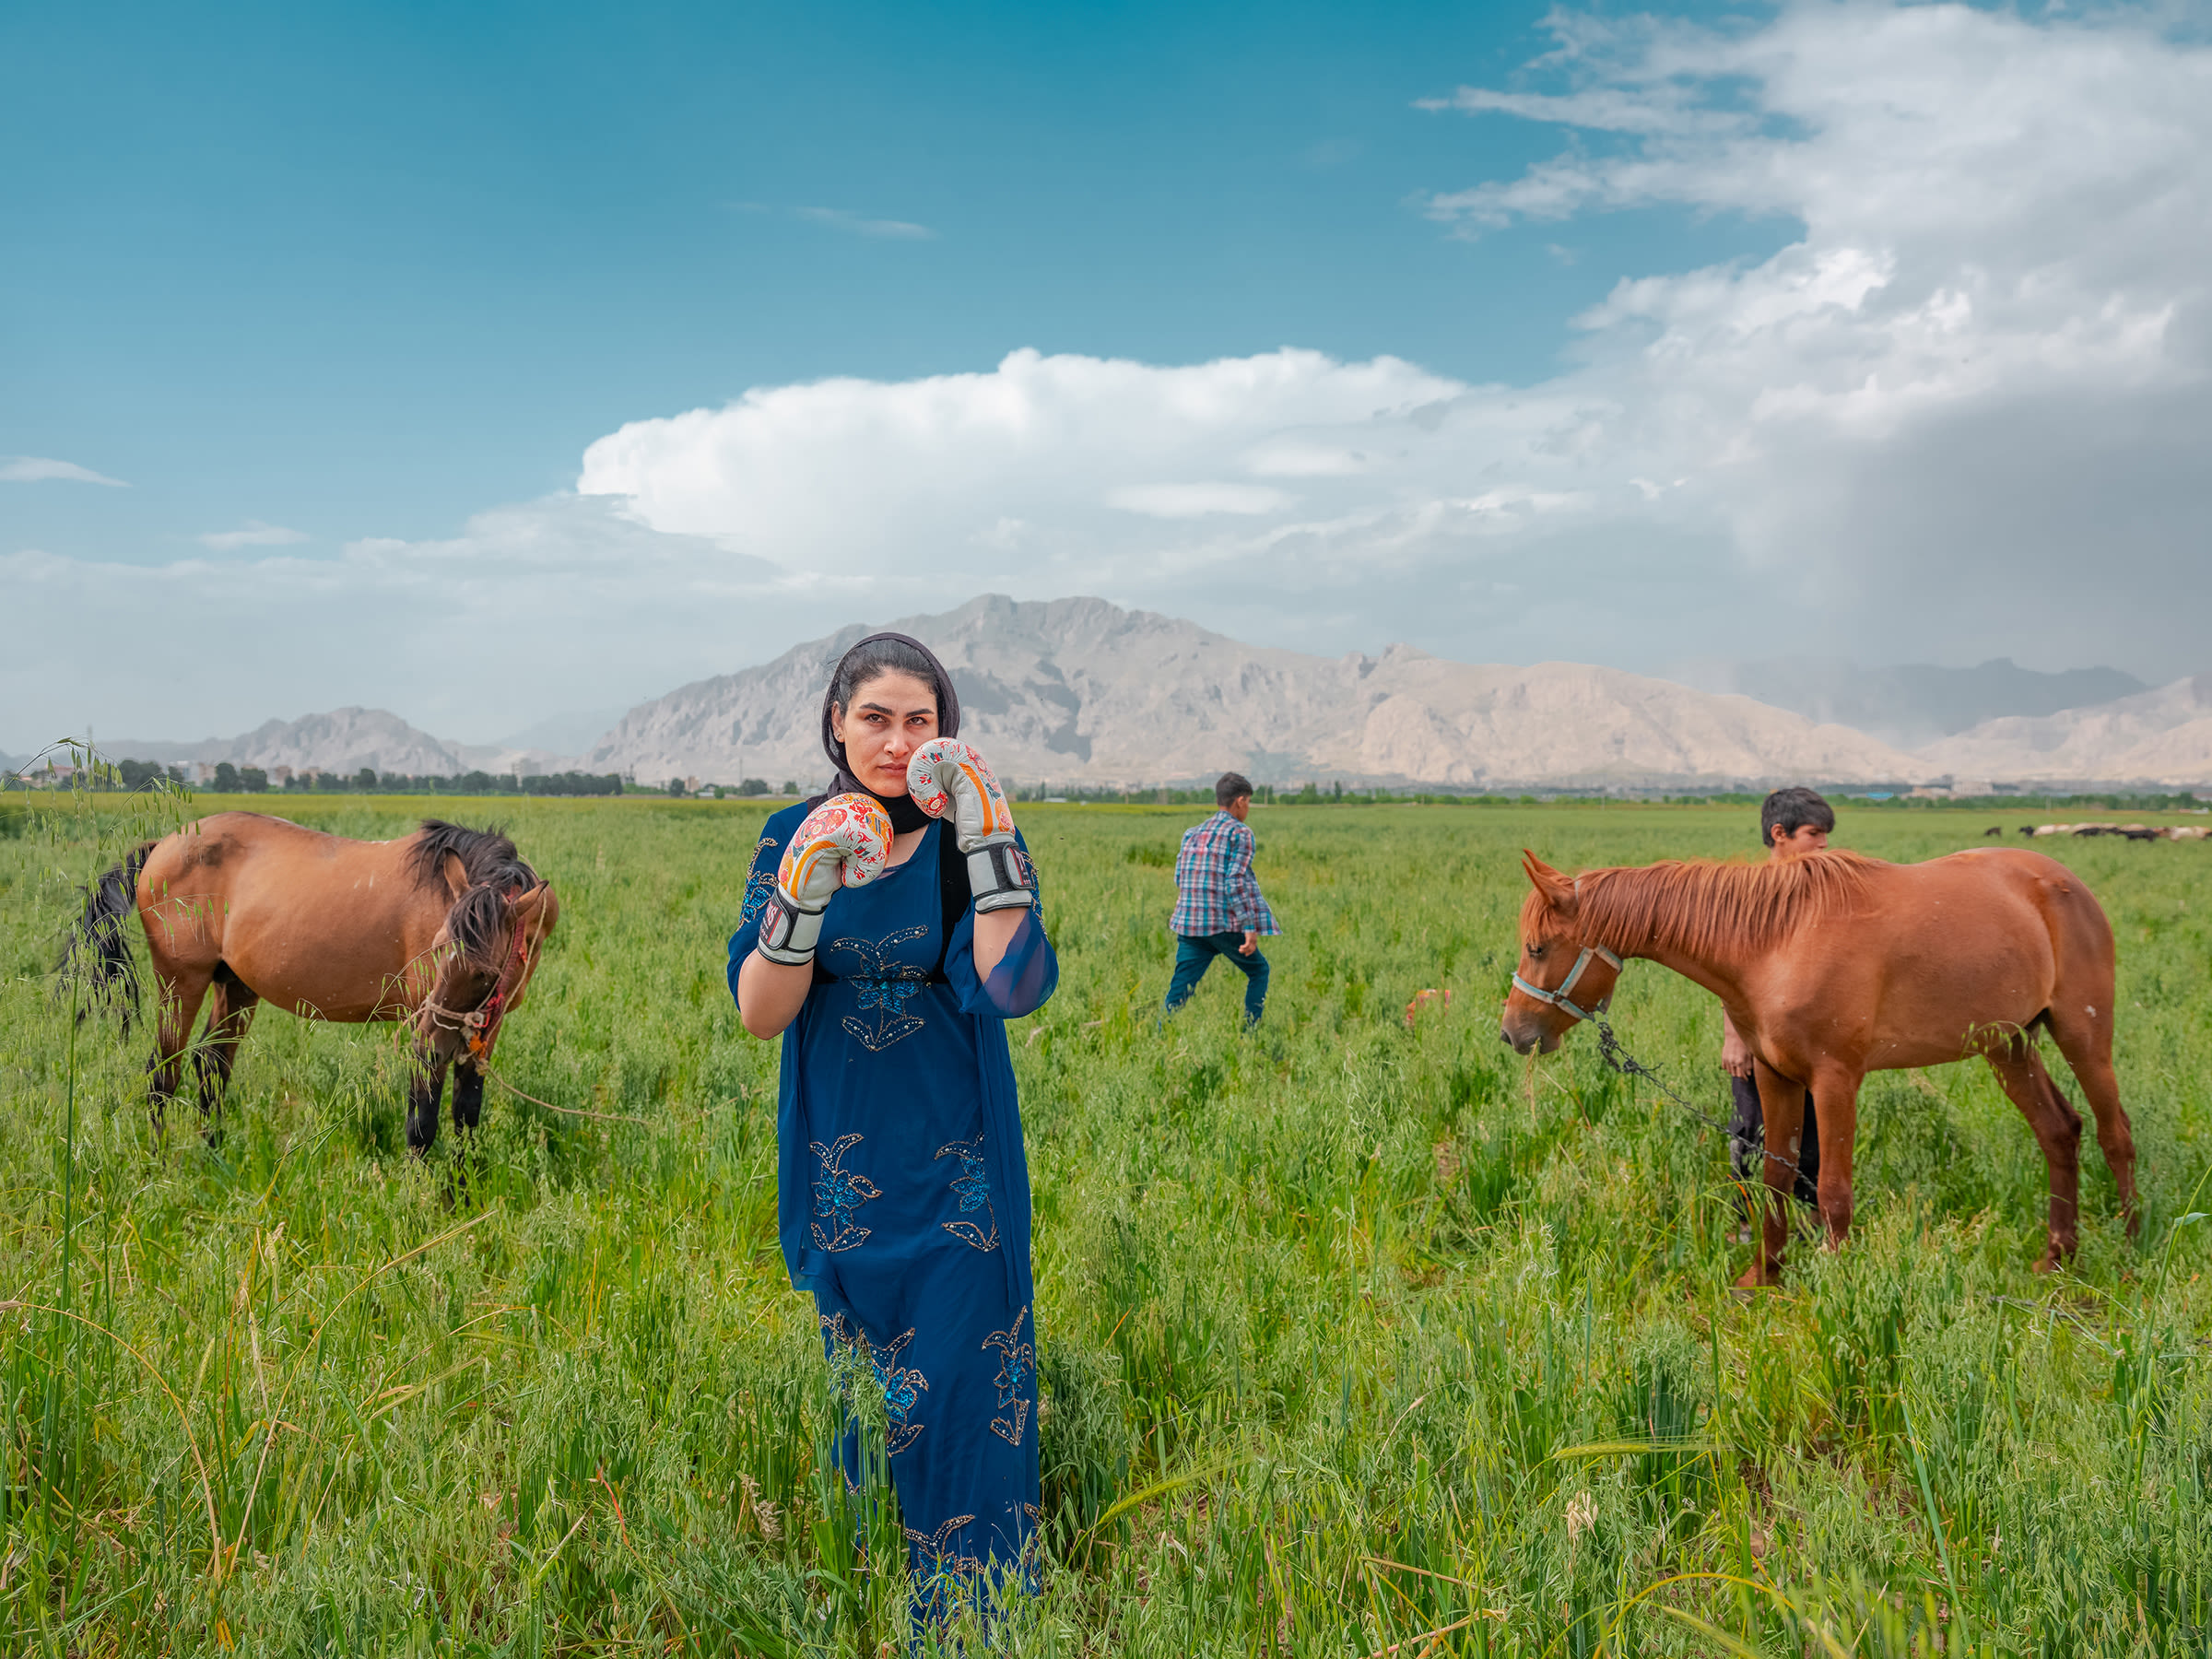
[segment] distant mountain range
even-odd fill
[[[1004,774],[1030,784],[1135,784],[1207,778],[1234,767],[1264,783],[1334,778],[1373,783],[1619,785],[1803,777],[1840,780],[1903,780],[1921,770],[1912,758],[1841,726],[1826,726],[1741,696],[1719,696],[1612,669],[1561,664],[1504,668],[1449,663],[1406,646],[1336,660],[1242,644],[1185,621],[1085,598],[1024,604],[992,594],[940,616],[910,618],[891,625],[930,643],[953,675],[970,735]],[[634,710],[584,758],[585,770],[634,769],[636,775],[818,779],[826,768],[816,734],[824,685],[838,656],[869,629],[857,624],[751,669],[695,683]]]
[[[1998,717],[2043,716],[2110,701],[2148,689],[2142,681],[2115,668],[2095,667],[2051,673],[2021,668],[2006,658],[1993,659],[1970,669],[1912,665],[1870,668],[1836,659],[1812,657],[1740,663],[1683,675],[1684,682],[1707,690],[1737,692],[1819,722],[1845,724],[1900,748],[1917,749]]]
[[[1265,783],[1325,782],[1474,788],[1763,785],[1785,780],[1851,783],[1998,781],[2200,784],[2212,780],[2212,674],[2153,689],[2112,668],[2041,674],[1999,659],[1969,670],[1770,661],[1698,675],[1701,688],[1587,665],[1474,665],[1442,660],[1406,646],[1335,659],[1243,644],[1186,621],[1086,598],[1023,603],[987,594],[949,612],[892,624],[931,643],[954,675],[971,738],[1023,789],[1190,782],[1235,767]],[[348,708],[198,743],[103,739],[104,753],[159,760],[416,773],[571,770],[734,783],[749,777],[818,786],[828,770],[815,736],[822,690],[834,660],[871,628],[855,624],[757,666],[685,686],[624,714],[552,716],[500,746],[440,740],[385,711]]]
[[[241,736],[185,742],[128,738],[100,741],[100,749],[108,756],[176,763],[230,761],[235,765],[352,773],[368,765],[380,771],[411,775],[455,776],[474,770],[492,772],[552,771],[560,758],[557,751],[510,745],[468,745],[439,739],[389,712],[353,706],[289,721],[271,720]]]
[[[2174,783],[2199,783],[2212,778],[2212,673],[2088,707],[2069,709],[2041,717],[2009,716],[1989,720],[1923,750],[1928,762],[1947,771],[1982,777],[2044,781],[2092,778],[2137,779]]]

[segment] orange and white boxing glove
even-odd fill
[[[813,961],[826,906],[841,888],[860,887],[874,879],[886,866],[892,833],[888,818],[877,801],[863,794],[848,794],[830,798],[806,816],[795,830],[780,864],[776,888],[762,912],[758,948],[762,958],[780,964],[804,966]]]
[[[1033,903],[1036,877],[1016,839],[1014,822],[1005,795],[987,763],[972,746],[953,738],[936,738],[924,745],[913,756],[908,767],[909,794],[922,811],[933,818],[946,818],[967,861],[977,913]]]

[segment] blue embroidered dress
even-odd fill
[[[1005,1020],[1029,1015],[1053,994],[1058,970],[1035,906],[986,982],[975,974],[971,909],[945,942],[938,840],[947,827],[933,821],[912,856],[865,886],[838,892],[823,916],[816,982],[782,1041],[779,1100],[779,1235],[794,1287],[814,1292],[827,1351],[856,1350],[884,1390],[889,1461],[919,1588],[948,1571],[969,1580],[988,1567],[1027,1574],[1040,1498],[1029,1182]],[[806,813],[801,805],[771,817],[759,844],[727,968],[734,997],[786,842]],[[857,1478],[855,1441],[846,1436],[847,1480]]]

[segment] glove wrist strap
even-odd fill
[[[758,950],[765,959],[783,965],[805,966],[813,962],[823,918],[822,912],[801,910],[778,890],[770,897],[762,914]]]
[[[1031,906],[1035,897],[1035,877],[1026,859],[1010,838],[987,842],[968,852],[967,859],[974,908],[978,914],[1002,909]]]

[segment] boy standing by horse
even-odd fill
[[[1836,824],[1833,810],[1822,796],[1808,787],[1792,786],[1772,792],[1762,804],[1760,834],[1771,862],[1782,862],[1825,849]],[[1730,1124],[1732,1168],[1739,1181],[1756,1186],[1762,1180],[1763,1112],[1754,1076],[1753,1054],[1724,1011],[1723,1065],[1731,1078],[1734,1112]],[[1813,1099],[1807,1090],[1794,1193],[1803,1203],[1816,1203],[1820,1154]]]
[[[1256,841],[1246,822],[1253,791],[1250,781],[1234,771],[1223,774],[1216,783],[1217,813],[1183,835],[1176,864],[1177,900],[1170,927],[1178,938],[1177,958],[1164,1008],[1171,1015],[1187,1002],[1217,956],[1245,975],[1246,1029],[1258,1025],[1264,1012],[1269,969],[1257,946],[1258,936],[1280,932],[1252,870]]]

